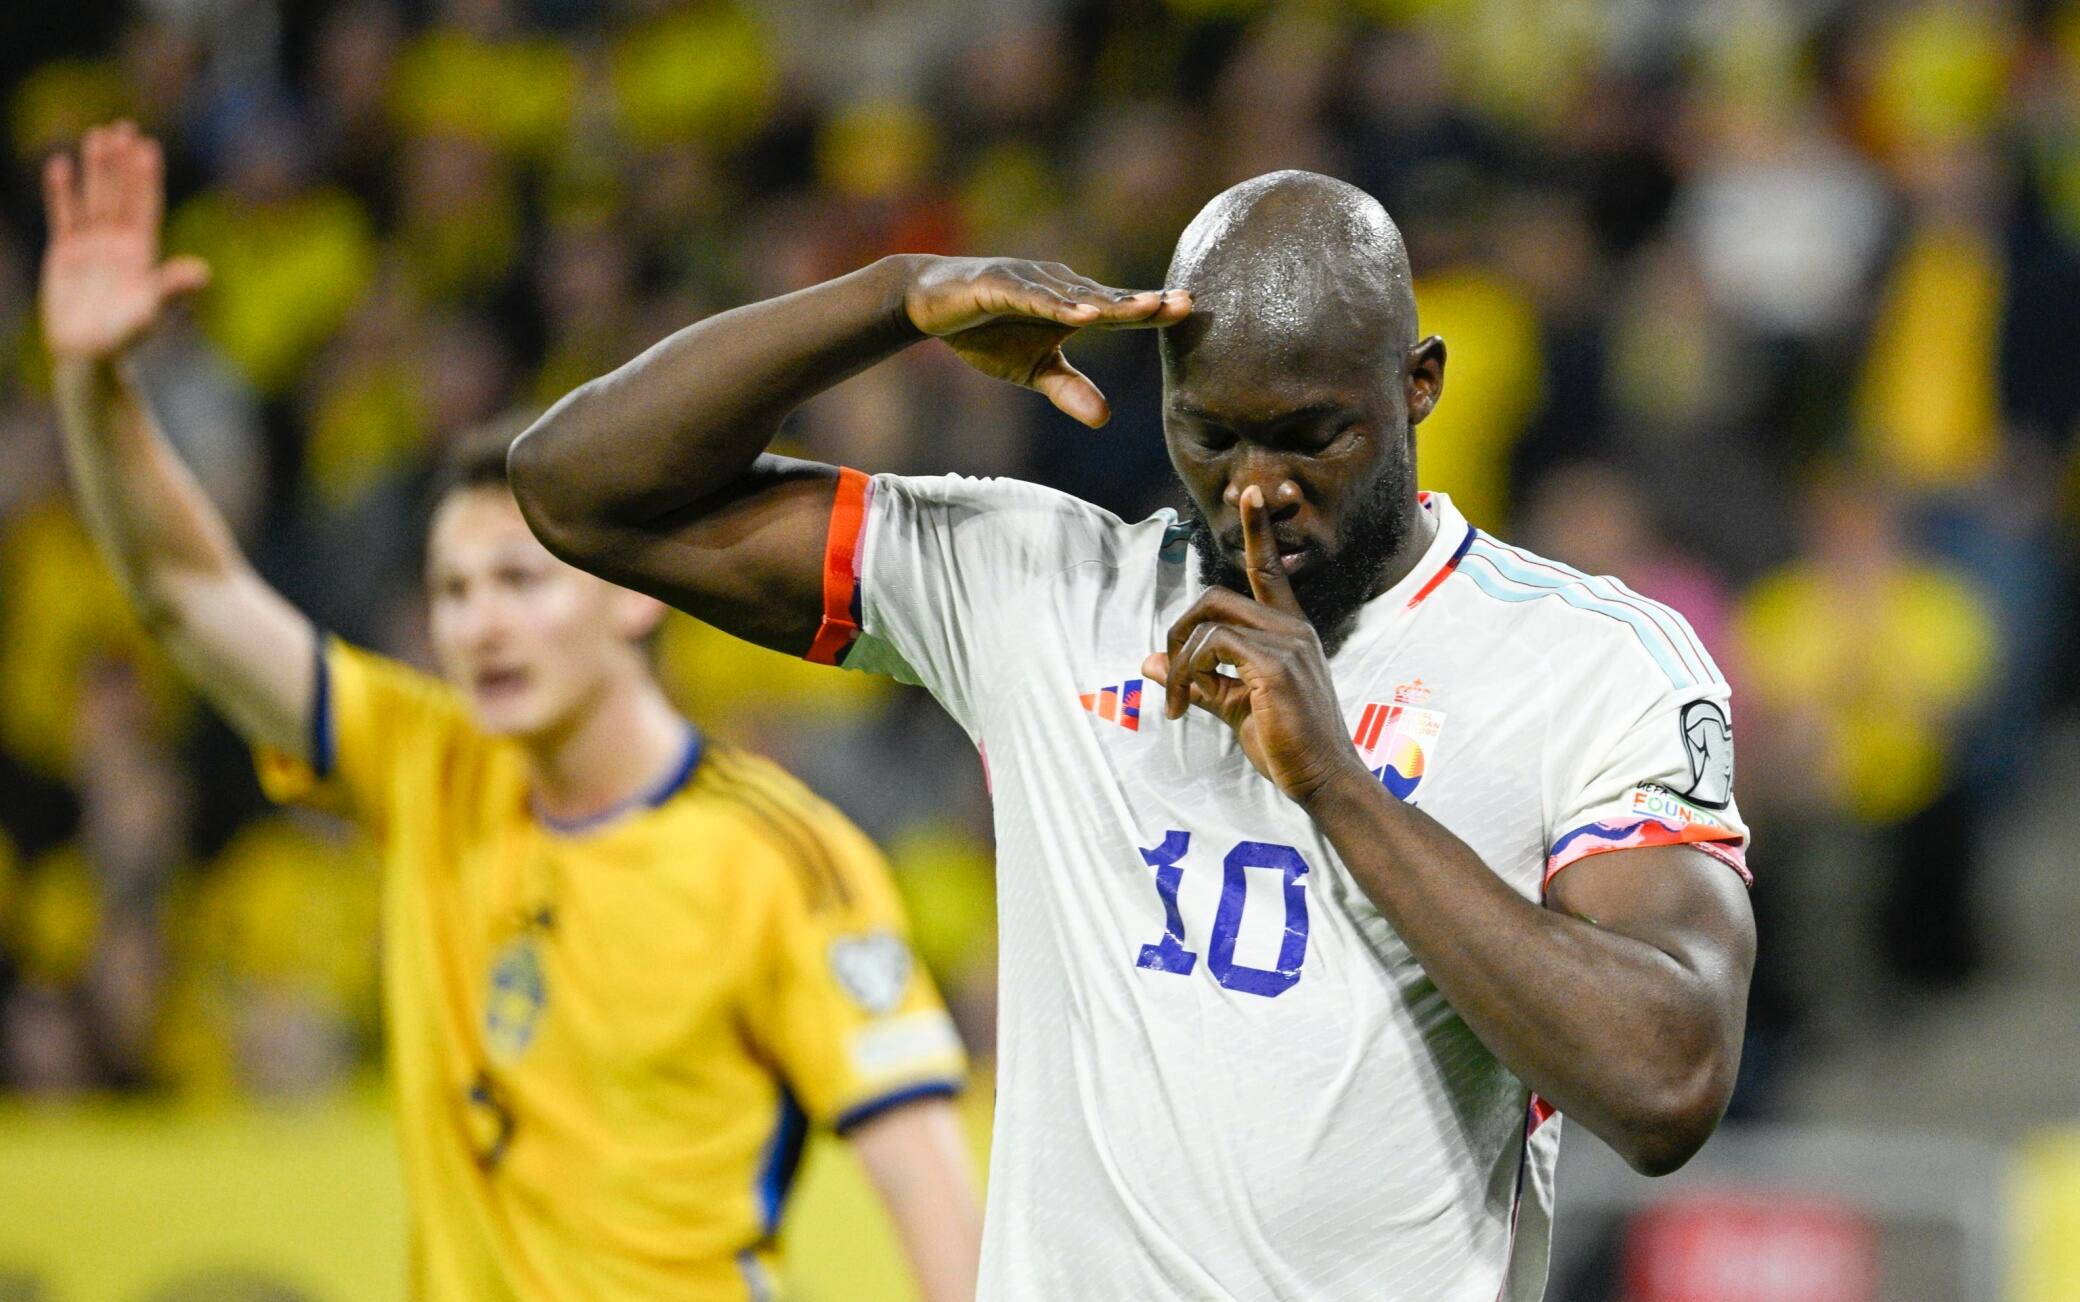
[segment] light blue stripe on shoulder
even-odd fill
[[[1543,584],[1517,578],[1504,570],[1492,548],[1483,548],[1477,541],[1466,559],[1483,561],[1494,573],[1484,573],[1479,566],[1462,565],[1459,569],[1486,595],[1505,602],[1520,603],[1554,596],[1572,607],[1609,617],[1627,625],[1676,688],[1690,687],[1695,681],[1674,655],[1661,628],[1638,609],[1590,594],[1581,584],[1566,580]]]
[[[1563,563],[1529,553],[1484,535],[1481,540],[1490,550],[1505,573],[1536,586],[1557,585],[1570,580],[1583,584],[1593,594],[1640,609],[1664,631],[1678,659],[1688,668],[1693,660],[1708,677],[1719,676],[1691,626],[1678,611],[1635,592],[1613,576],[1591,575]],[[1539,573],[1532,563],[1560,572],[1565,578]]]

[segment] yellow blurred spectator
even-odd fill
[[[1759,581],[1744,597],[1735,620],[1745,685],[1777,734],[1795,738],[1807,769],[1789,784],[1866,824],[1893,825],[1923,810],[1939,795],[1949,774],[1958,718],[1986,691],[1996,664],[1997,634],[1989,613],[1966,582],[1905,552],[1883,493],[1859,476],[1835,475],[1819,483],[1806,506],[1809,539],[1804,556]]]
[[[961,223],[975,248],[1029,247],[1018,235],[1060,202],[1063,182],[1054,174],[1043,151],[1028,142],[997,141],[983,151],[970,168],[957,194]]]
[[[360,302],[309,383],[308,434],[303,463],[304,480],[316,500],[328,509],[341,509],[420,452],[426,441],[428,407],[418,373],[416,298],[395,268]]]
[[[400,56],[391,90],[391,113],[407,135],[451,134],[486,142],[516,156],[538,161],[555,153],[564,143],[581,79],[576,54],[569,43],[548,35],[508,35],[492,39],[452,26],[439,26],[414,37]]]
[[[514,178],[502,159],[482,141],[448,132],[419,138],[410,144],[400,167],[401,197],[395,245],[415,293],[423,302],[438,304],[463,301],[493,289],[511,273],[522,249],[521,205]]]
[[[1437,40],[1451,72],[1451,80],[1467,101],[1491,116],[1525,127],[1535,127],[1569,108],[1581,78],[1595,65],[1603,18],[1597,5],[1555,4],[1542,0],[1432,0],[1421,5],[1417,18]]]
[[[914,188],[934,164],[938,142],[932,122],[917,106],[903,101],[883,99],[851,105],[833,114],[823,127],[816,144],[817,169],[827,186],[847,200],[864,201],[897,197]]]
[[[2006,104],[2014,56],[2015,34],[2004,21],[2000,7],[1992,4],[1924,3],[1881,13],[1870,52],[1869,87],[1860,124],[1873,145],[1885,153],[1919,144],[1946,143],[1987,133]]]
[[[352,1050],[375,1043],[380,872],[371,846],[339,826],[304,813],[271,814],[243,828],[169,910],[173,976],[158,1054],[162,1077],[184,1090],[208,1095],[243,1087],[278,1093],[335,1083]],[[291,1062],[261,1061],[272,1048]]]
[[[620,123],[627,136],[639,145],[656,145],[696,136],[719,146],[735,145],[755,134],[767,119],[778,89],[778,74],[762,28],[734,4],[705,2],[662,13],[617,33],[610,52],[610,80]]]
[[[72,986],[84,976],[92,958],[102,916],[100,895],[94,872],[83,848],[75,841],[45,852],[19,872],[8,894],[3,946],[26,980],[58,988]]]
[[[994,858],[990,845],[968,832],[947,822],[929,821],[909,826],[885,846],[907,914],[912,920],[911,938],[918,955],[949,990],[993,980],[995,956],[995,899]]]
[[[1486,268],[1466,263],[1431,276],[1419,276],[1415,289],[1422,333],[1442,335],[1448,346],[1445,397],[1416,432],[1419,480],[1426,488],[1446,492],[1474,524],[1493,531],[1507,525],[1507,476],[1510,453],[1541,401],[1543,359],[1538,319],[1530,301],[1514,284]]]
[[[701,727],[737,744],[748,742],[758,728],[771,722],[834,724],[857,719],[881,707],[896,690],[890,680],[874,675],[849,673],[755,646],[676,612],[667,619],[657,636],[656,653],[660,677],[675,701]]]
[[[258,391],[271,396],[283,393],[295,382],[315,352],[346,317],[376,272],[376,249],[368,218],[358,202],[343,189],[329,186],[297,193],[240,194],[228,188],[211,188],[177,209],[169,225],[168,248],[205,257],[214,269],[214,281],[199,303],[200,319],[207,334]]]
[[[38,165],[46,154],[74,143],[87,128],[123,115],[131,106],[120,68],[112,60],[56,59],[41,65],[22,79],[9,102],[9,135],[16,159]]]
[[[164,728],[183,720],[192,703],[162,655],[137,624],[121,592],[64,502],[54,499],[21,515],[0,537],[0,745],[41,772],[60,777],[70,772],[83,673],[94,660],[117,657],[138,670]]]
[[[1931,491],[1973,480],[1990,470],[2002,436],[1997,354],[2003,293],[2003,260],[1989,232],[1963,222],[1946,220],[1920,223],[1910,232],[1882,293],[1856,402],[1856,419],[1863,450],[1873,464],[1885,464],[1910,486]]]

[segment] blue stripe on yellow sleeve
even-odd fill
[[[943,1078],[914,1083],[869,1100],[845,1111],[833,1123],[833,1130],[841,1135],[889,1111],[926,1098],[957,1096],[962,1084],[955,1079]]]
[[[762,1230],[768,1238],[776,1233],[785,1201],[800,1163],[807,1136],[807,1118],[792,1093],[783,1086],[774,1130],[765,1147],[756,1186]]]
[[[336,730],[332,716],[332,700],[327,637],[323,630],[313,627],[315,665],[309,726],[310,734],[309,767],[320,781],[330,779],[335,767]]]

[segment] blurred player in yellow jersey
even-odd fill
[[[244,563],[224,524],[160,435],[124,356],[171,298],[204,285],[208,269],[193,259],[158,260],[163,167],[157,147],[126,124],[89,133],[79,159],[53,158],[44,179],[51,237],[42,272],[42,309],[78,506],[141,616],[205,696],[256,745],[269,793],[334,808],[363,822],[384,851],[385,1006],[414,1231],[414,1293],[438,1300],[773,1297],[774,1233],[807,1124],[829,1124],[852,1141],[889,1207],[924,1293],[935,1302],[972,1293],[980,1223],[973,1178],[948,1097],[964,1069],[960,1046],[934,990],[911,956],[883,860],[858,829],[767,761],[705,743],[666,702],[640,646],[663,607],[553,560],[517,514],[497,448],[454,465],[433,516],[428,552],[430,627],[445,683],[323,637]]]

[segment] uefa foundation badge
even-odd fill
[[[1396,687],[1394,702],[1369,702],[1363,707],[1352,740],[1366,766],[1398,800],[1412,800],[1433,760],[1445,717],[1443,712],[1413,704],[1429,695],[1419,682]]]

